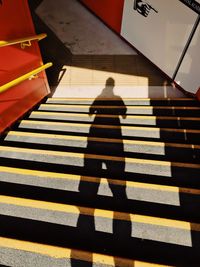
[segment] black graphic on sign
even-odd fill
[[[3,0],[0,0],[0,5],[4,4],[3,3]]]
[[[180,0],[181,2],[190,8],[198,14],[200,15],[200,5],[197,1],[193,0]]]
[[[134,10],[138,10],[136,11],[145,17],[147,17],[148,16],[150,11],[152,10],[157,13],[159,12],[146,1],[144,0],[134,0],[134,7],[133,5]]]

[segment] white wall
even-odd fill
[[[147,18],[143,16],[133,9],[133,0],[125,0],[123,15],[121,35],[169,76],[172,77],[176,68],[181,55],[198,15],[193,11],[178,0],[172,0],[168,1],[164,0],[148,0],[148,3],[156,9],[158,13],[151,10]],[[189,85],[191,81],[198,78],[196,67],[197,66],[196,53],[199,55],[196,47],[200,44],[197,37],[193,42],[192,46],[188,52],[187,58],[178,75],[176,80],[180,80],[180,84],[184,89],[188,90],[190,87]],[[187,74],[189,70],[190,78],[187,83],[185,73]],[[191,86],[196,86],[197,81],[195,82]],[[193,61],[193,63],[189,65],[189,61]]]
[[[196,93],[198,88],[200,87],[200,26],[197,31],[185,56],[175,80],[178,84],[186,90],[193,93]]]

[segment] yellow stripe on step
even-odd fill
[[[8,131],[10,132],[6,135],[9,136],[18,136],[25,137],[40,138],[53,139],[66,140],[89,141],[99,142],[112,143],[120,143],[133,145],[146,146],[164,147],[176,147],[192,149],[200,149],[200,145],[185,144],[169,143],[160,142],[144,141],[121,139],[93,137],[80,136],[62,135],[51,134],[26,132],[12,131]]]
[[[139,164],[144,165],[153,165],[169,167],[174,167],[191,168],[198,169],[200,168],[200,164],[184,163],[174,162],[164,161],[152,160],[133,158],[127,158],[112,156],[102,155],[84,154],[80,153],[64,152],[60,151],[44,150],[33,149],[25,148],[12,147],[4,146],[0,146],[0,152],[8,152],[12,154],[13,152],[18,153],[24,153],[38,155],[45,155],[62,157],[69,158],[79,158],[84,159],[84,158],[101,160],[122,161],[126,160],[124,161],[127,163]]]
[[[79,182],[80,182],[80,180],[87,182],[98,183],[106,184],[108,182],[111,184],[128,187],[143,189],[148,190],[152,190],[169,192],[180,193],[199,195],[200,195],[200,189],[185,188],[181,188],[173,186],[160,185],[147,183],[144,183],[128,181],[113,179],[102,178],[96,177],[85,176],[70,174],[58,173],[42,171],[33,170],[17,168],[0,166],[0,172],[4,173],[5,176],[7,173],[26,176],[31,176],[43,178],[54,179],[54,180],[58,179],[69,180],[67,181],[73,180]]]
[[[167,106],[134,106],[126,105],[126,108],[129,109],[143,109],[152,110],[156,109],[175,110],[200,110],[200,107],[191,107]],[[61,108],[74,108],[89,109],[91,106],[91,105],[83,105],[69,104],[65,105],[61,104],[41,104],[40,107],[47,107],[52,108],[50,107]],[[93,106],[92,104],[92,109],[93,108],[108,109],[119,109],[123,107],[124,106],[110,105],[97,105]]]
[[[175,132],[185,133],[183,134],[191,133],[195,133],[199,134],[200,132],[200,130],[181,129],[165,128],[149,127],[131,126],[124,126],[108,125],[104,125],[92,124],[93,129],[94,128],[99,128],[106,129],[104,128],[115,129],[124,129],[138,131],[154,132],[158,132],[159,133],[162,131],[167,131],[177,133]],[[52,122],[42,121],[26,120],[22,120],[21,122],[22,124],[33,125],[46,125],[53,126],[51,125],[58,126],[67,126],[76,127],[89,128],[91,125],[91,124],[72,123],[66,122]]]
[[[123,98],[123,100],[127,100],[140,101],[144,101],[149,100],[158,101],[156,100],[161,101],[159,100],[168,101],[192,101],[196,102],[197,101],[193,98]],[[92,100],[95,98],[69,98],[55,97],[51,97],[53,98],[48,98],[48,100],[58,100],[69,101],[67,100],[72,101],[81,101],[79,100],[84,101]],[[115,101],[116,100],[112,98],[108,98],[104,97],[106,98],[98,98],[98,100],[111,100]]]
[[[0,172],[16,174],[23,175],[37,176],[37,177],[53,179],[59,179],[80,181],[81,180],[87,182],[99,183],[100,179],[99,177],[95,177],[76,175],[59,173],[40,171],[35,170],[19,169],[21,168],[6,167],[0,166]],[[148,184],[136,182],[109,179],[105,178],[101,178],[101,183],[106,184],[108,180],[110,182],[109,183],[121,186],[132,187],[144,189],[149,190],[166,191],[179,193],[183,193],[200,195],[200,190],[196,189],[186,188],[181,188],[173,186],[160,185],[154,184]]]
[[[136,115],[127,115],[127,118],[132,119],[136,119],[140,120],[144,119],[147,120],[152,120],[154,121],[159,119],[160,120],[176,120],[180,121],[183,120],[187,120],[200,121],[200,118],[194,117],[182,117],[164,116],[152,116]],[[79,114],[75,113],[63,113],[57,112],[33,111],[30,116],[31,118],[31,115],[45,115],[51,117],[55,116],[64,117],[88,117],[88,114],[84,114],[80,113]],[[98,114],[92,114],[92,116],[96,116],[100,118],[118,118],[119,116],[120,115],[116,115]]]
[[[135,260],[127,259],[100,254],[89,252],[78,250],[67,248],[55,246],[30,242],[28,241],[24,241],[2,237],[0,237],[0,247],[24,251],[34,253],[51,257],[57,259],[71,259],[80,260],[88,262],[92,262],[97,264],[101,264],[115,266],[117,261],[119,267],[151,267],[158,266],[163,267],[168,265],[161,265],[153,263],[153,264],[145,262]]]
[[[162,218],[142,215],[135,214],[131,214],[106,210],[95,209],[83,207],[69,205],[65,204],[61,204],[43,201],[28,199],[14,197],[4,196],[0,196],[0,204],[7,204],[16,206],[46,210],[57,212],[61,212],[70,213],[78,215],[83,215],[99,217],[111,219],[120,220],[130,221],[134,223],[138,223],[155,225],[160,226],[171,228],[181,229],[191,231],[189,230],[200,231],[200,224],[197,224],[188,222]]]

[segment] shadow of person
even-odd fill
[[[110,245],[106,244],[104,240],[95,240],[95,236],[97,236],[101,239],[101,235],[97,234],[100,227],[104,233],[104,229],[103,223],[99,225],[94,224],[100,224],[96,221],[94,208],[89,216],[82,214],[81,209],[77,224],[77,232],[81,237],[84,233],[87,237],[85,241],[91,249],[98,250],[100,249],[109,253],[113,248],[113,244],[123,244],[126,238],[131,236],[130,216],[124,214],[123,219],[120,219],[118,210],[120,210],[123,200],[127,199],[126,192],[126,183],[124,179],[125,161],[123,141],[120,123],[120,117],[126,118],[127,109],[121,97],[114,94],[114,89],[115,83],[114,79],[110,77],[106,81],[105,87],[102,91],[100,95],[96,97],[89,109],[89,116],[94,116],[94,119],[89,131],[86,150],[84,157],[84,167],[79,186],[79,190],[80,196],[83,201],[87,200],[87,203],[91,203],[92,207],[99,206],[97,202],[98,196],[98,191],[100,186],[101,178],[102,177],[106,178],[110,189],[112,193],[112,207],[114,207],[116,211],[110,219],[112,227],[112,235],[110,235],[111,242]],[[88,267],[92,267],[93,258],[91,253],[86,266]],[[89,175],[94,180],[91,182],[87,182],[87,178]],[[108,137],[115,138],[115,143],[109,141]],[[120,179],[120,184],[115,183],[116,174],[118,179]],[[77,262],[72,260],[71,265],[75,267]],[[118,161],[115,156],[119,156]],[[101,209],[106,209],[109,207],[104,207]],[[116,267],[117,265],[117,258],[116,260]],[[105,127],[106,125],[110,127]]]

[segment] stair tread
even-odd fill
[[[200,107],[196,106],[155,106],[139,105],[141,106],[126,105],[126,107],[123,107],[119,105],[113,105],[105,105],[105,103],[104,103],[97,105],[90,105],[84,104],[86,105],[80,104],[57,104],[49,103],[47,104],[42,104],[38,107],[38,111],[43,111],[54,112],[52,111],[61,112],[65,112],[84,113],[88,114],[87,113],[91,112],[91,107],[93,111],[94,110],[98,110],[105,114],[112,114],[115,112],[119,111],[123,108],[125,109],[127,115],[155,115],[160,116],[164,115],[175,116],[194,116],[196,117],[200,115]]]
[[[31,132],[13,131],[9,131],[9,132],[4,140],[6,141],[8,140],[12,140],[11,136],[15,136],[22,137],[21,139],[16,141],[24,142],[23,141],[25,142],[25,139],[23,137],[52,139],[59,140],[70,140],[85,141],[87,142],[88,140],[96,142],[115,143],[119,143],[123,142],[123,144],[144,146],[146,145],[150,146],[167,147],[181,148],[196,149],[200,149],[200,145],[194,144],[189,144],[173,143],[149,141],[137,140],[133,140],[112,138],[94,137],[82,136],[66,135],[50,134]]]
[[[8,163],[8,159],[17,162],[14,164],[19,164],[19,160],[24,161],[30,164],[40,164],[39,168],[43,168],[58,167],[66,171],[73,168],[73,172],[83,172],[87,175],[96,175],[95,173],[99,172],[99,175],[105,172],[112,178],[114,178],[125,175],[125,173],[131,175],[135,174],[138,175],[146,175],[146,174],[159,177],[166,177],[168,181],[172,177],[177,180],[180,177],[187,180],[189,183],[189,172],[192,173],[192,179],[190,179],[190,183],[199,183],[198,178],[200,174],[200,164],[196,163],[189,163],[153,160],[137,158],[94,154],[73,152],[69,152],[49,150],[26,148],[4,146],[0,146],[0,156],[2,160],[6,158],[6,164]],[[103,164],[105,162],[105,166],[99,164]],[[49,164],[53,164],[50,167]]]
[[[111,184],[120,187],[125,187],[130,189],[134,189],[134,193],[136,193],[136,190],[140,190],[144,194],[142,190],[149,191],[151,194],[151,201],[160,201],[152,199],[152,194],[156,194],[159,192],[164,194],[167,193],[174,194],[178,196],[179,194],[194,195],[200,195],[200,189],[196,189],[187,187],[180,187],[173,185],[173,186],[158,184],[131,181],[107,178],[101,178],[93,176],[79,175],[66,173],[62,173],[43,171],[20,168],[1,166],[0,169],[0,181],[30,185],[43,187],[50,188],[54,188],[62,190],[77,191],[79,186],[80,181],[87,183],[95,183],[103,185]],[[141,199],[141,200],[145,201],[145,194]],[[146,201],[150,201],[149,200],[147,196]],[[133,194],[133,198],[136,199],[135,197]],[[128,197],[131,199],[131,196]],[[169,195],[170,197],[173,195]]]
[[[177,102],[181,102],[198,103],[198,101],[194,98],[162,98],[164,97],[158,98],[130,98],[132,97],[126,98],[126,97],[122,99],[123,101],[124,102],[129,101],[134,103],[135,102],[146,102],[151,104],[153,102],[162,102],[166,103]],[[46,103],[53,102],[57,101],[82,102],[84,103],[89,101],[91,104],[96,99],[94,98],[78,98],[68,97],[70,98],[62,97],[49,97],[46,102]],[[106,102],[110,101],[112,102],[119,101],[119,99],[118,98],[108,97],[98,97],[98,101]]]
[[[126,105],[126,108],[135,109],[151,109],[149,110],[156,109],[164,109],[171,110],[175,109],[186,110],[200,110],[200,107],[186,106],[187,107],[177,106],[136,106]],[[54,104],[48,103],[50,104],[42,104],[39,106],[39,110],[42,107],[50,107],[48,108],[55,107],[70,108],[70,107],[87,109],[91,107],[90,105],[66,104],[67,105],[61,104]],[[111,109],[109,108],[117,109],[122,107],[119,105],[98,105],[96,106],[91,106],[94,108]]]
[[[138,119],[157,120],[189,120],[200,121],[200,118],[194,117],[188,117],[170,116],[156,116],[134,115],[127,115],[125,120],[124,118],[124,122],[125,121],[129,118]],[[69,116],[79,117],[88,118],[88,114],[84,114],[80,113],[79,114],[75,113],[66,113],[54,112],[36,111],[32,111],[29,117],[31,118],[33,114],[34,115],[43,115],[52,116],[56,115],[62,117],[71,117]],[[118,118],[119,116],[119,115],[101,114],[99,114],[95,115],[100,118]],[[93,113],[91,119],[93,119],[94,114]]]
[[[31,199],[15,197],[10,196],[0,195],[0,209],[1,205],[5,204],[22,207],[27,207],[40,210],[47,210],[57,212],[61,212],[67,214],[72,214],[89,216],[107,218],[113,220],[121,220],[130,221],[147,225],[149,224],[167,227],[172,228],[177,228],[187,230],[200,231],[200,223],[192,223],[188,221],[177,220],[146,215],[136,214],[109,210],[101,209],[97,209],[79,206],[74,205],[57,203]],[[1,209],[0,214],[10,212],[6,209]],[[26,210],[24,214],[26,218]],[[57,219],[55,215],[56,221]]]
[[[122,126],[114,125],[109,125],[97,124],[93,124],[92,126],[98,128],[105,128],[116,129],[114,128],[129,129],[151,131],[159,132],[162,131],[178,132],[187,133],[195,133],[199,134],[200,132],[200,130],[192,129],[179,129],[169,128],[151,127],[133,126],[128,126],[120,125]],[[20,129],[23,124],[36,125],[36,124],[40,125],[44,124],[49,125],[55,125],[68,126],[66,125],[72,126],[76,126],[84,128],[87,128],[91,126],[92,125],[88,125],[83,123],[63,122],[44,121],[30,120],[22,120],[19,125],[19,127]]]
[[[47,200],[51,200],[47,195],[53,190],[59,190],[60,193],[54,194],[55,198],[54,201],[58,201],[62,203],[69,202],[80,205],[82,197],[91,201],[91,199],[94,205],[94,198],[98,197],[100,199],[104,200],[115,201],[113,198],[122,191],[124,192],[125,196],[124,200],[127,204],[127,201],[132,202],[131,207],[127,207],[129,211],[136,209],[135,202],[137,202],[138,210],[139,213],[149,213],[147,206],[149,206],[151,210],[151,214],[155,215],[162,214],[166,217],[172,216],[169,210],[172,210],[173,218],[177,219],[180,214],[185,218],[196,216],[198,215],[193,213],[198,212],[200,200],[200,189],[171,185],[154,184],[151,182],[138,182],[107,178],[101,178],[93,176],[78,175],[66,173],[60,173],[27,169],[10,167],[0,167],[0,182],[8,183],[4,186],[10,195],[23,196],[34,198],[36,194],[36,199]],[[87,197],[83,189],[89,186],[91,195]],[[39,190],[45,189],[45,196],[41,193],[36,193],[37,189]],[[17,192],[13,191],[12,184],[18,185]],[[143,208],[139,207],[140,203],[146,203]],[[64,199],[58,196],[65,194]],[[189,204],[192,204],[192,209],[190,208]],[[73,193],[74,198],[69,194]],[[29,186],[24,190],[24,186]],[[95,194],[91,191],[95,189]],[[96,188],[99,190],[96,194]],[[181,205],[187,205],[182,208]],[[98,206],[102,208],[102,205]]]
[[[165,192],[165,191],[188,194],[200,195],[200,189],[188,188],[173,186],[162,185],[149,183],[136,182],[132,181],[127,181],[115,179],[107,178],[103,178],[88,176],[84,175],[84,176],[74,174],[64,173],[51,172],[45,171],[34,170],[22,168],[8,167],[4,166],[0,166],[0,173],[4,173],[4,174],[8,173],[18,175],[37,177],[49,179],[49,181],[52,179],[57,181],[60,180],[73,181],[77,181],[79,182],[81,178],[84,182],[99,183],[99,179],[101,179],[101,181],[104,185],[107,181],[112,184],[120,186],[132,187],[137,188],[146,189]],[[0,180],[5,180],[5,178],[1,177]]]
[[[126,138],[119,139],[107,136],[108,137],[99,137],[87,136],[86,133],[81,136],[50,133],[33,132],[19,131],[10,131],[7,135],[3,140],[2,144],[11,146],[16,147],[25,147],[30,148],[34,146],[38,148],[42,148],[48,150],[54,149],[60,151],[76,152],[80,152],[87,153],[89,146],[91,153],[97,153],[109,155],[139,157],[148,159],[169,160],[173,161],[190,162],[194,161],[197,163],[200,157],[200,145],[192,144],[159,142],[158,140],[149,141],[147,140],[131,140]],[[184,159],[182,156],[184,152]]]
[[[70,261],[76,260],[103,267],[163,266],[151,262],[170,263],[183,261],[180,257],[176,260],[176,249],[180,256],[183,251],[190,251],[188,262],[195,260],[199,257],[196,252],[199,246],[200,224],[198,212],[200,200],[200,191],[199,187],[200,167],[198,160],[200,147],[198,137],[200,130],[198,123],[200,107],[195,98],[123,99],[127,112],[119,125],[115,120],[122,116],[115,114],[116,110],[121,108],[116,99],[108,98],[97,99],[96,105],[92,107],[100,110],[99,114],[88,116],[93,98],[53,98],[48,99],[20,121],[15,130],[9,131],[0,142],[0,181],[1,185],[0,206],[1,225],[6,237],[0,237],[0,247],[9,255],[17,251],[22,258],[27,253],[33,253],[40,257],[44,256],[52,260],[52,267],[56,266],[55,259]],[[120,151],[107,151],[118,144],[123,146]],[[128,258],[133,255],[138,256],[136,260]],[[175,248],[170,254],[167,248]],[[34,236],[29,230],[33,228]],[[91,143],[97,145],[90,148]],[[17,240],[21,237],[26,241]],[[48,229],[55,234],[49,234]],[[94,121],[94,117],[101,120]],[[121,171],[119,164],[123,165]]]
[[[168,106],[173,105],[179,106],[184,105],[195,106],[199,107],[199,103],[196,99],[192,98],[123,98],[122,100],[125,105],[136,105],[138,106],[143,105],[147,106],[156,105]],[[111,98],[97,98],[99,99],[91,98],[69,98],[55,97],[51,97],[46,100],[47,105],[48,104],[75,104],[90,105],[95,101],[101,104],[106,103],[118,103],[116,102],[120,100],[119,99]]]
[[[75,113],[57,112],[51,111],[53,112],[41,111],[34,111],[27,117],[30,119],[46,120],[59,121],[70,121],[80,123],[78,122],[90,124],[92,125],[97,123],[100,124],[105,124],[110,125],[117,124],[119,129],[122,125],[147,126],[159,126],[171,128],[173,127],[180,128],[184,128],[186,127],[192,129],[199,129],[200,127],[198,123],[200,119],[199,117],[190,117],[168,116],[164,116],[142,115],[131,115],[127,114],[126,116],[122,114],[123,115],[101,114],[102,113],[88,115],[84,113]]]
[[[134,140],[136,139],[150,141],[163,141],[168,143],[170,142],[195,144],[200,144],[199,133],[200,135],[200,130],[196,129],[188,129],[188,127],[180,128],[174,128],[153,126],[135,125],[118,125],[98,124],[94,123],[92,126],[93,136],[96,137],[113,138]],[[88,123],[68,121],[50,121],[43,119],[41,120],[33,119],[19,121],[18,130],[29,131],[41,132],[59,134],[82,135],[90,135],[91,126],[92,125]],[[119,137],[119,131],[121,132]]]
[[[101,160],[102,159],[114,161],[123,161],[125,158],[128,163],[134,163],[154,165],[158,165],[170,167],[176,167],[189,168],[200,169],[200,164],[190,163],[174,162],[166,161],[152,160],[135,158],[115,156],[102,155],[96,154],[97,155],[87,153],[87,154],[80,153],[68,152],[49,150],[38,149],[26,148],[13,147],[5,146],[0,146],[0,151],[0,156],[3,157],[4,156],[1,152],[5,152],[4,151],[9,153],[8,155],[13,153],[26,153],[38,155],[55,156],[68,158],[69,157],[79,158],[83,159],[85,157],[89,159],[97,159]]]
[[[2,248],[9,249],[8,251],[4,251],[4,256],[2,256],[1,261],[8,255],[10,256],[11,253],[10,250],[11,249],[18,251],[18,257],[25,261],[25,257],[28,256],[27,253],[22,252],[29,252],[37,254],[37,261],[39,256],[43,255],[47,257],[53,258],[53,261],[47,262],[48,266],[55,266],[57,259],[73,259],[82,261],[87,262],[91,262],[94,264],[99,264],[100,267],[112,266],[116,266],[115,263],[117,261],[119,267],[148,267],[159,266],[157,267],[168,266],[154,263],[131,259],[121,258],[119,257],[96,253],[91,251],[85,251],[69,248],[50,245],[22,240],[3,237],[0,237],[0,246],[2,250]],[[8,258],[6,258],[6,262],[8,262]],[[63,264],[67,264],[64,261]],[[36,266],[40,266],[37,263]],[[46,264],[42,266],[47,266]],[[17,261],[17,259],[14,260]],[[44,264],[45,260],[43,263]]]
[[[187,98],[189,97],[177,98],[179,97],[170,98],[166,97],[168,98],[163,97],[165,98],[132,98],[128,97],[130,98],[124,98],[122,99],[133,100],[144,100],[142,101],[151,100],[157,100],[155,101],[163,100],[165,101],[174,100],[172,101],[176,100],[180,101],[184,100],[191,101],[198,101],[194,98]],[[48,100],[53,100],[51,99],[57,100],[55,99],[64,100],[90,100],[94,98],[73,98],[57,97],[49,97]],[[100,98],[98,99],[107,100],[116,100],[112,98],[104,97],[106,98]]]

